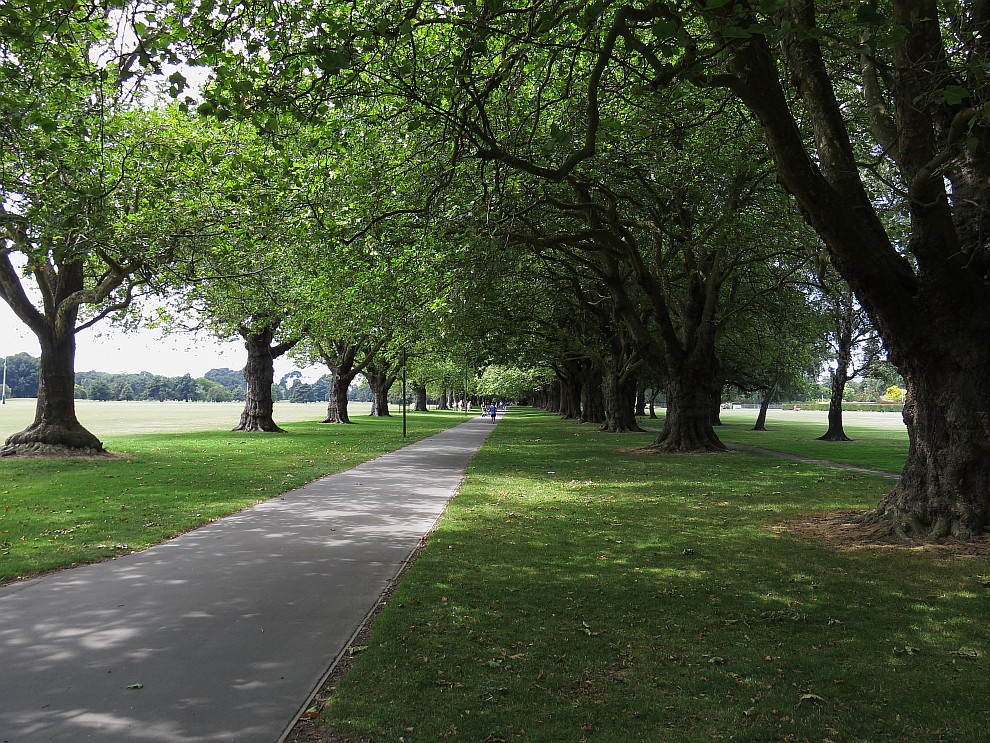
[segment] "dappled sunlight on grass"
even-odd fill
[[[342,729],[387,740],[533,740],[962,741],[977,740],[990,722],[990,701],[973,702],[972,690],[985,676],[990,637],[983,621],[988,589],[977,578],[990,572],[982,559],[946,561],[915,553],[838,550],[769,528],[803,514],[873,506],[890,485],[882,478],[736,452],[710,456],[657,456],[635,452],[651,435],[610,436],[528,411],[512,411],[474,462],[462,492],[372,632],[372,639],[326,712],[327,721]]]

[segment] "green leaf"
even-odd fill
[[[729,38],[750,38],[753,34],[747,29],[735,26],[730,26],[721,29],[723,35]]]
[[[950,105],[957,105],[970,98],[971,94],[967,88],[957,85],[950,85],[938,92],[944,101]]]
[[[605,9],[605,3],[601,0],[597,0],[588,6],[587,6],[584,13],[583,22],[584,28],[588,29],[592,28],[602,15]]]

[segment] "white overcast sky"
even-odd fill
[[[125,333],[106,324],[99,324],[77,335],[76,371],[101,371],[113,373],[137,373],[144,371],[165,376],[180,376],[188,372],[196,378],[215,368],[243,369],[246,359],[246,352],[241,342],[222,342],[205,333],[196,334],[178,333],[163,337],[159,331],[143,330],[132,333]],[[34,335],[16,316],[6,303],[0,301],[0,357],[25,352],[36,357],[40,356],[40,348]],[[306,381],[311,381],[327,371],[318,367],[306,369],[290,359],[284,357],[276,361],[276,382],[283,374],[300,367]]]

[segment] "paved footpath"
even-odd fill
[[[175,743],[224,741],[274,743],[286,733],[326,673],[423,536],[429,532],[460,485],[465,468],[493,428],[491,420],[474,417],[453,429],[215,522],[142,552],[0,588],[0,743],[34,743],[38,741]]]

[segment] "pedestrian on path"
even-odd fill
[[[490,407],[489,412],[491,417],[494,425],[496,421],[497,407],[493,401]]]

